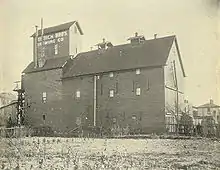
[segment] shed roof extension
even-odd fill
[[[63,68],[62,67],[65,63],[70,57],[58,57],[56,58],[48,59],[43,67],[39,67],[35,68],[34,62],[32,62],[26,67],[22,73],[29,73],[43,71],[55,69],[59,68]]]

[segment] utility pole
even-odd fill
[[[178,87],[178,83],[176,71],[176,67],[175,60],[173,60],[174,75],[175,84],[176,90],[176,107],[177,121],[177,133],[179,133],[179,92],[177,91],[179,91]]]

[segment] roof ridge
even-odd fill
[[[102,72],[106,72],[116,70],[121,70],[137,68],[143,68],[159,66],[164,66],[167,60],[171,48],[176,36],[172,35],[173,36],[166,36],[154,39],[149,39],[145,41],[139,45],[133,45],[129,43],[117,45],[105,50],[105,52],[98,53],[98,49],[90,51],[79,53],[77,55],[73,60],[72,64],[66,65],[64,77],[71,77]]]
[[[152,41],[159,40],[167,38],[172,38],[170,37],[176,38],[176,35],[168,35],[170,36],[166,36],[155,38],[157,39],[151,38],[153,39],[147,39],[143,41],[144,43],[143,44],[146,42]],[[128,46],[126,45],[130,46],[128,45],[132,46],[132,44],[130,43],[126,43],[122,44],[116,45],[110,48],[118,48],[124,46]],[[86,54],[92,52],[98,51],[98,49],[94,49],[96,50],[92,50],[79,53],[76,55],[82,54]]]
[[[71,21],[67,22],[57,25],[55,25],[43,28],[44,32],[47,30],[51,29],[55,28],[53,29],[67,25],[70,25],[66,28],[68,28],[74,24],[75,23],[77,23],[76,19],[75,21]],[[33,37],[34,37],[36,33],[35,31],[35,33],[30,36]],[[39,35],[41,35],[41,32],[39,28],[38,33],[39,31]],[[53,32],[49,32],[52,33],[57,31],[51,31]],[[60,30],[62,30],[61,28]]]

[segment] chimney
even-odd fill
[[[212,99],[210,99],[210,104],[213,104],[214,103]]]
[[[154,34],[154,39],[156,39],[157,38],[157,34]]]
[[[130,42],[130,43],[134,45],[142,43],[145,41],[145,37],[142,35],[138,35],[137,31],[136,33],[135,31],[135,36],[133,37],[128,38],[128,39]]]
[[[138,33],[136,31],[135,36],[136,37],[138,37]]]
[[[35,39],[34,44],[34,65],[36,69],[38,66],[38,42],[37,44],[38,40],[38,26],[35,26],[36,30],[35,37],[34,41]]]

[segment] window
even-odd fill
[[[77,91],[76,93],[76,97],[79,98],[80,98],[80,91]]]
[[[113,77],[114,75],[113,71],[112,73],[111,71],[109,74],[109,77]]]
[[[136,82],[132,81],[132,92],[134,92],[135,88],[135,83]]]
[[[120,56],[122,56],[122,51],[120,49]]]
[[[207,111],[210,112],[210,108],[207,108]]]
[[[54,46],[55,51],[55,55],[59,54],[58,53],[58,44],[55,44],[55,48]]]
[[[116,120],[118,119],[114,118],[112,119],[113,123],[116,123],[118,121]]]
[[[136,120],[137,119],[136,115],[132,115],[132,120]]]
[[[114,90],[110,90],[109,92],[109,96],[112,97],[114,97]]]
[[[140,73],[140,69],[136,69],[136,74],[139,75]]]
[[[38,57],[38,65],[39,67],[43,67],[46,62],[46,59],[44,57],[40,57],[39,59]]]
[[[43,103],[46,103],[47,98],[47,94],[48,93],[44,92],[42,94],[42,99]]]
[[[136,88],[136,95],[139,96],[140,96],[141,90],[140,88]]]
[[[45,114],[42,115],[43,117],[44,122],[46,118],[46,115]]]
[[[213,116],[216,117],[216,111],[214,109],[213,114]]]

